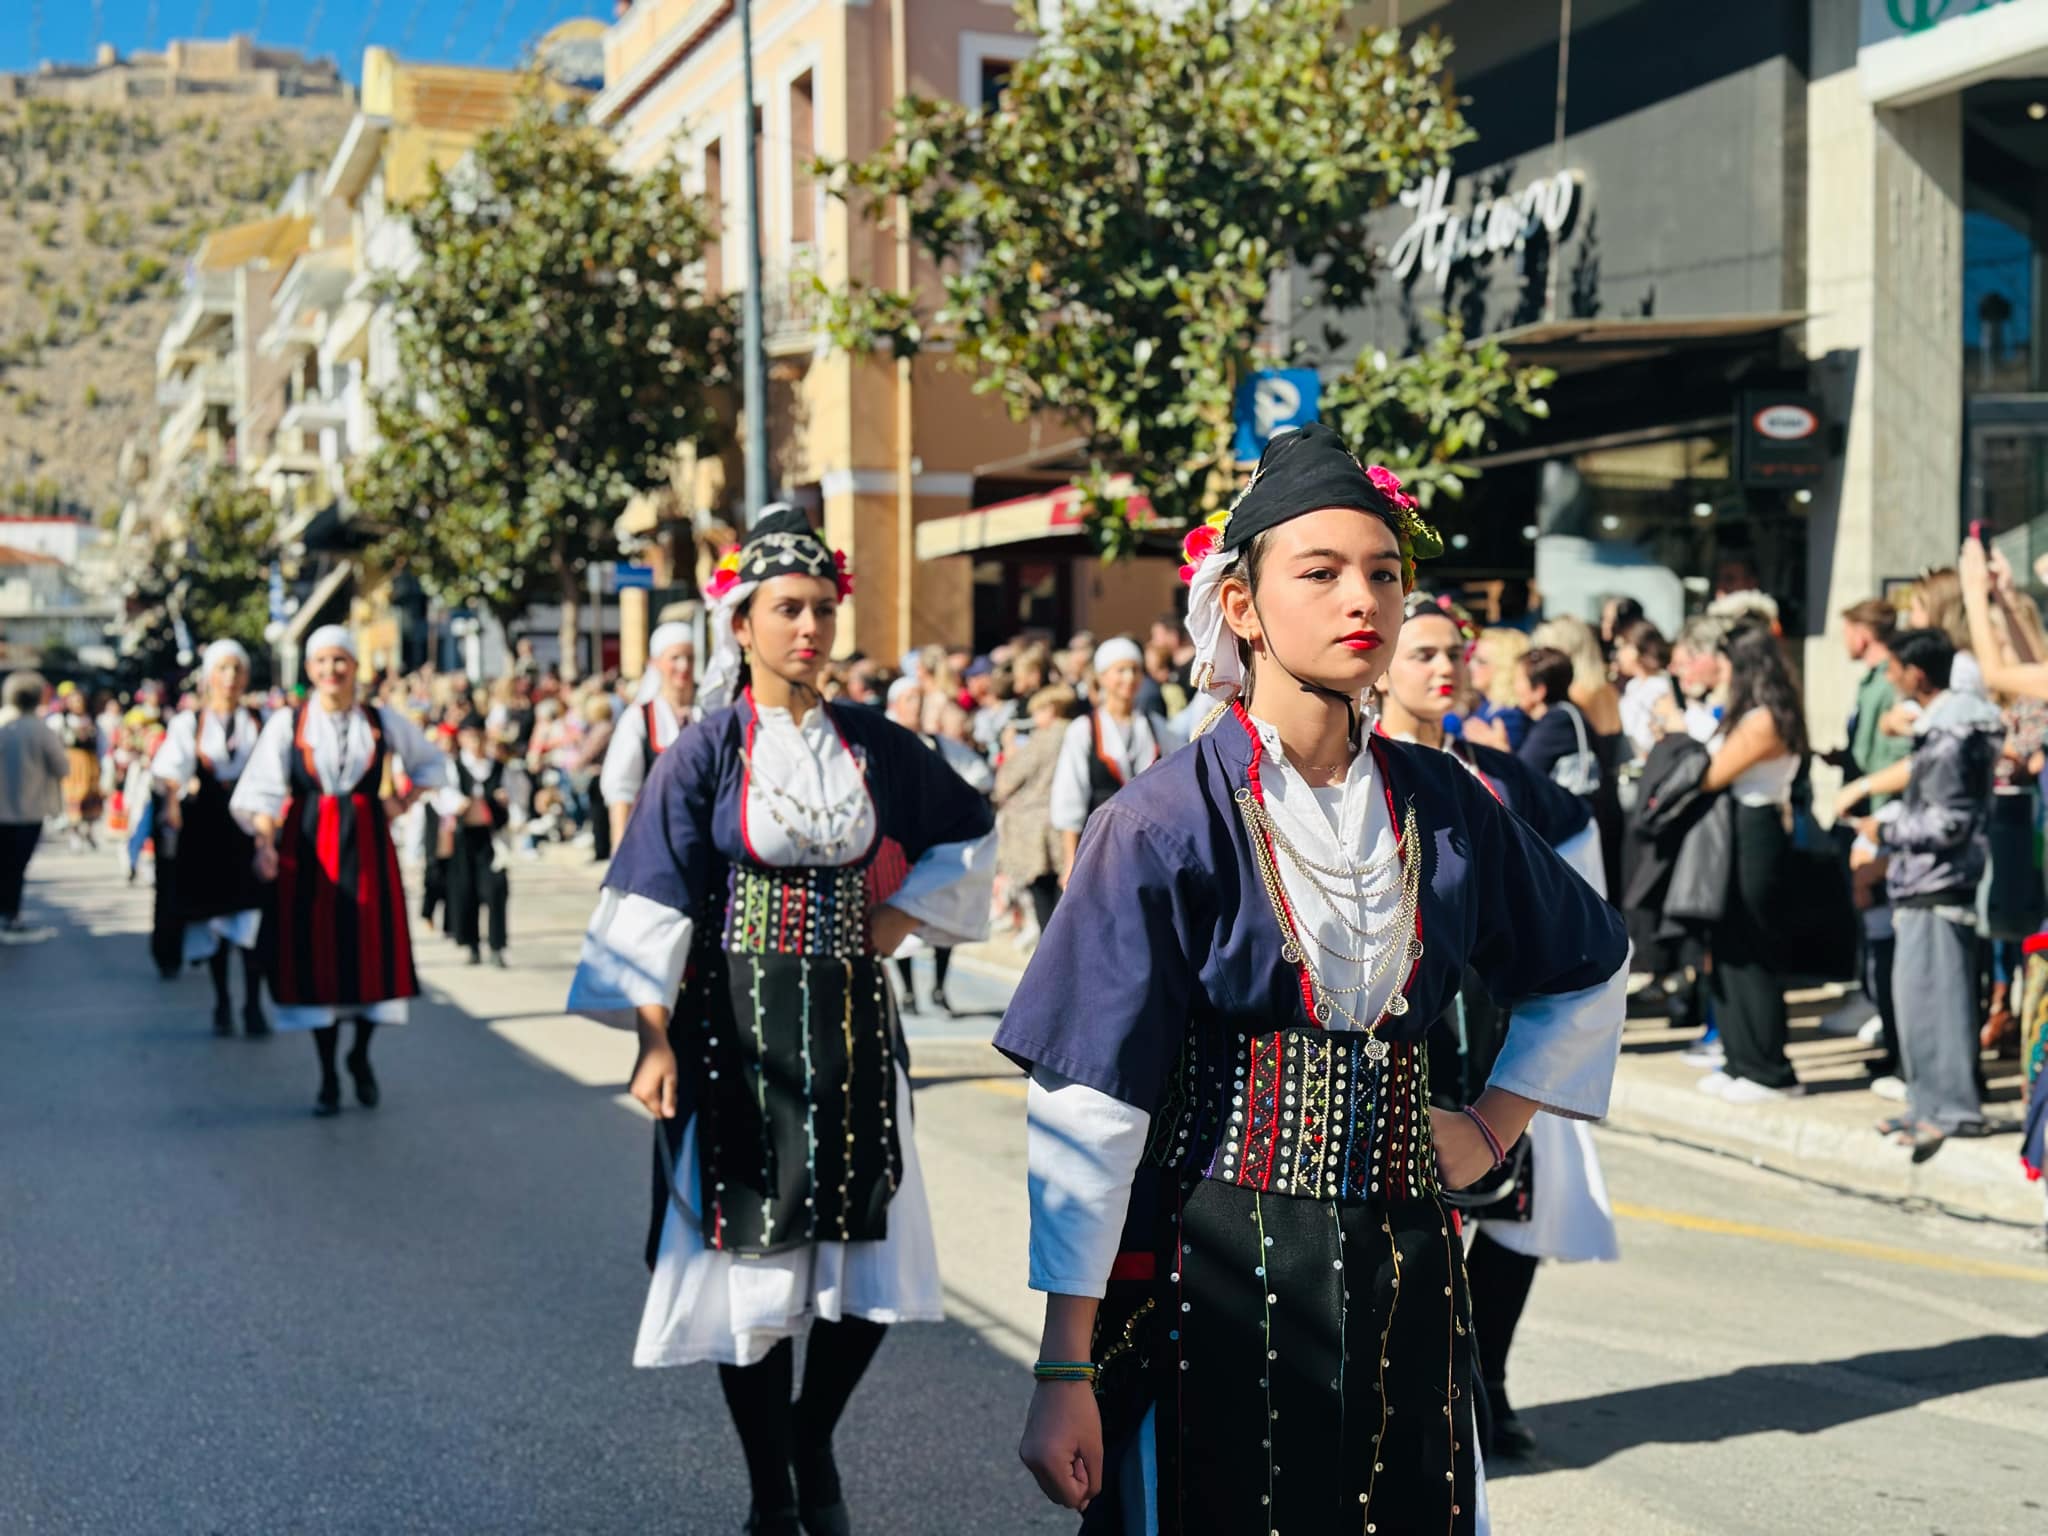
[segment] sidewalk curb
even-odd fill
[[[1668,1138],[1869,1196],[1930,1201],[1967,1216],[2037,1226],[2043,1222],[2043,1188],[2026,1179],[2017,1159],[2017,1137],[2001,1135],[1982,1140],[1952,1140],[1930,1161],[1914,1166],[1902,1150],[1887,1145],[1860,1119],[1851,1125],[1810,1110],[1824,1095],[1754,1106],[1731,1105],[1696,1090],[1689,1075],[1682,1083],[1660,1079],[1650,1059],[1624,1052],[1617,1072],[1607,1124],[1618,1130]],[[1007,939],[957,948],[953,964],[1013,983],[1023,975],[1024,958]]]
[[[1871,1126],[1843,1124],[1801,1111],[1801,1099],[1757,1106],[1727,1104],[1690,1085],[1651,1080],[1624,1056],[1615,1083],[1607,1123],[1615,1129],[1671,1138],[1861,1194],[1886,1198],[1927,1200],[1967,1216],[2039,1226],[2043,1218],[2043,1188],[2027,1180],[2018,1162],[2016,1136],[1950,1141],[1928,1162],[1914,1166],[1904,1151],[1885,1144]]]

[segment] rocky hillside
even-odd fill
[[[65,510],[110,519],[125,495],[116,470],[124,439],[155,430],[155,345],[177,300],[185,261],[211,229],[260,215],[298,172],[323,164],[345,129],[352,108],[335,99],[262,100],[230,96],[189,96],[103,108],[33,101],[0,105],[0,435],[0,516]]]

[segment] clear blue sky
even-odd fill
[[[610,0],[0,0],[0,71],[24,71],[43,59],[76,63],[90,58],[98,41],[109,41],[125,52],[157,46],[172,38],[254,32],[265,43],[334,56],[349,79],[358,78],[363,47],[378,43],[412,59],[502,65],[514,64],[528,45],[552,24],[576,15],[610,16]]]

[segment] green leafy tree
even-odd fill
[[[413,273],[395,285],[404,386],[376,403],[382,444],[361,460],[351,490],[362,512],[389,530],[386,552],[446,603],[481,606],[508,620],[539,599],[562,603],[564,665],[573,660],[579,575],[588,561],[616,553],[611,524],[634,489],[660,482],[679,442],[716,443],[722,430],[717,401],[729,378],[734,328],[728,303],[706,296],[697,270],[712,235],[707,213],[666,174],[634,179],[612,167],[608,142],[532,102],[511,126],[480,139],[470,164],[436,182],[410,215],[422,257]]]
[[[1231,401],[1249,371],[1302,356],[1300,341],[1279,352],[1262,344],[1279,278],[1294,271],[1302,307],[1356,308],[1372,291],[1377,254],[1366,221],[1470,138],[1447,78],[1447,41],[1351,26],[1345,0],[1194,0],[1174,8],[1144,0],[1101,0],[1070,8],[989,108],[913,96],[897,104],[894,140],[865,161],[820,166],[835,194],[884,216],[904,198],[912,240],[945,271],[945,302],[928,317],[912,296],[860,285],[832,295],[830,331],[840,346],[915,351],[934,333],[947,338],[980,392],[996,394],[1016,419],[1044,413],[1068,421],[1089,443],[1089,525],[1106,558],[1134,550],[1143,537],[1117,476],[1142,489],[1163,522],[1198,521],[1235,487]],[[1360,360],[1334,392],[1352,422],[1456,437],[1369,439],[1375,456],[1423,470],[1422,496],[1456,484],[1449,463],[1541,385],[1540,375],[1513,374],[1496,348],[1461,355],[1442,345],[1407,363]]]
[[[240,641],[258,663],[270,653],[265,634],[268,618],[268,578],[278,526],[277,511],[268,494],[238,481],[230,470],[218,469],[199,482],[184,499],[176,520],[178,535],[159,539],[141,576],[135,599],[156,616],[139,648],[146,670],[161,673],[175,666],[177,649],[172,614],[181,615],[195,645],[227,637]]]

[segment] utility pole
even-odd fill
[[[737,0],[741,39],[744,104],[744,183],[746,199],[745,254],[746,284],[743,323],[743,411],[746,419],[744,492],[747,524],[751,527],[769,501],[767,403],[764,324],[760,176],[757,151],[759,136],[755,131],[756,101],[750,0]]]

